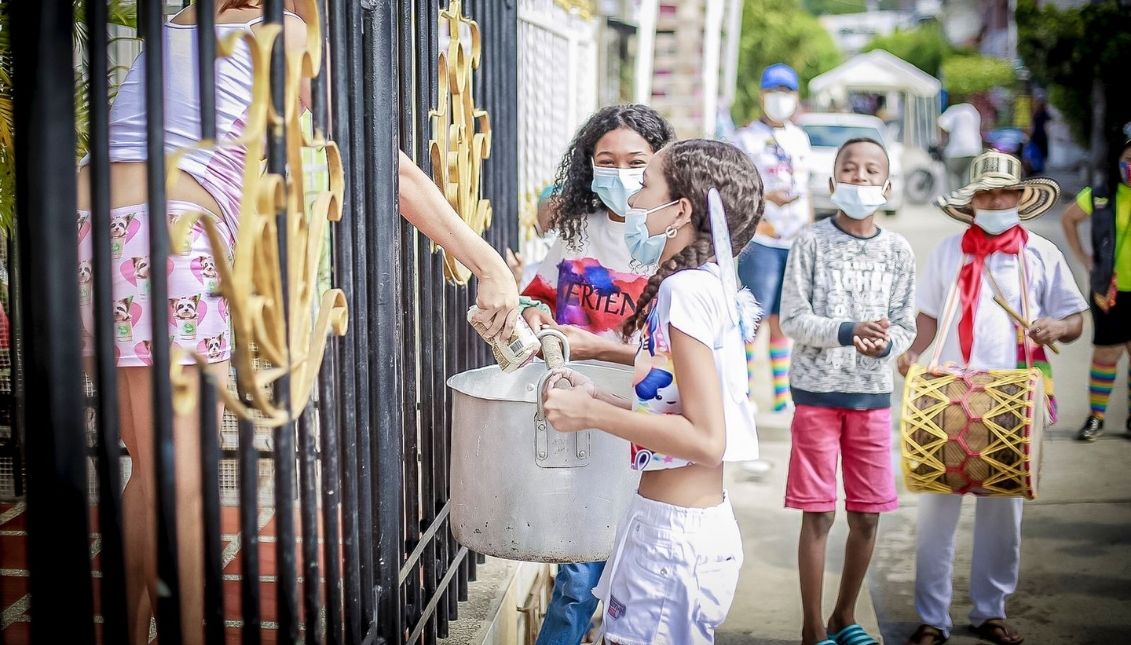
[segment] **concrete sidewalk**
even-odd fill
[[[784,508],[784,492],[790,446],[786,419],[772,419],[764,415],[759,424],[760,445],[763,458],[774,464],[772,470],[758,481],[748,477],[737,467],[727,468],[727,486],[743,536],[745,561],[734,603],[718,638],[719,645],[782,645],[799,642],[802,618],[797,561],[797,546],[802,514],[798,511]],[[847,527],[843,513],[839,513],[829,539],[824,598],[826,614],[832,610],[839,584]],[[857,619],[871,635],[879,635],[879,626],[870,595],[865,588],[858,603]]]

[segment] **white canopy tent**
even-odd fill
[[[840,106],[848,106],[851,94],[876,94],[885,96],[888,108],[899,124],[902,142],[909,147],[926,148],[936,142],[936,122],[939,111],[938,96],[942,88],[939,80],[904,60],[881,49],[857,55],[841,65],[812,79],[809,84],[812,104],[821,110],[834,111]]]

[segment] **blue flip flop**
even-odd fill
[[[869,635],[860,624],[852,624],[845,627],[838,632],[828,634],[829,638],[837,645],[879,645],[878,641]]]
[[[820,641],[815,645],[837,645],[836,641],[829,639],[825,639],[825,640]]]

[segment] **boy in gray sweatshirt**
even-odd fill
[[[898,507],[891,461],[891,397],[893,379],[890,361],[908,347],[915,336],[914,257],[908,242],[900,235],[878,228],[873,213],[886,202],[890,190],[888,155],[880,143],[870,139],[852,139],[840,147],[834,164],[832,200],[841,208],[834,217],[811,226],[795,240],[787,264],[782,294],[781,326],[796,343],[789,380],[796,408],[791,430],[792,444],[785,505],[804,512],[798,552],[803,610],[802,645],[863,645],[876,642],[855,622],[855,606],[871,558],[879,514]],[[827,623],[820,614],[827,536],[835,516],[837,458],[841,460],[849,527],[844,568],[836,606]]]

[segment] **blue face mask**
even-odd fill
[[[621,217],[625,216],[628,210],[628,198],[641,188],[644,168],[633,168],[629,169],[598,167],[594,165],[591,189],[609,209]]]
[[[678,203],[678,199],[666,204],[647,210],[639,208],[629,208],[625,216],[625,227],[624,238],[631,257],[637,262],[644,266],[650,266],[658,263],[668,238],[664,233],[649,235],[647,224],[648,215]]]

